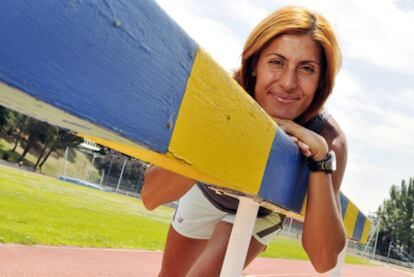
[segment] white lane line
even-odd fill
[[[317,276],[317,273],[276,273],[274,274],[262,274],[256,275],[258,274],[248,275],[243,275],[243,277],[265,277],[282,276]]]
[[[150,253],[162,253],[162,251],[158,250],[133,249],[129,249],[109,248],[102,248],[82,247],[64,246],[42,245],[29,245],[9,244],[0,244],[0,250],[2,248],[1,247],[22,248],[40,248],[53,249],[70,250],[91,251],[98,251],[119,252],[131,252]]]

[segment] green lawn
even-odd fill
[[[134,198],[84,187],[77,185],[65,183],[52,178],[25,172],[0,166],[0,242],[7,243],[36,244],[65,245],[100,247],[129,248],[142,248],[154,250],[159,250],[163,248],[168,226],[173,210],[169,208],[161,208],[154,212],[149,212],[144,209],[141,201]]]
[[[300,240],[296,240],[288,237],[282,236],[278,236],[275,240],[271,242],[271,243],[266,251],[260,255],[261,257],[280,258],[308,260],[307,256],[301,245]],[[351,264],[369,265],[371,264],[369,260],[357,256],[351,255],[347,255],[344,262]]]
[[[146,211],[139,199],[102,191],[62,182],[52,178],[5,167],[0,165],[0,243],[38,244],[123,248],[133,248],[157,250],[163,249],[170,220],[174,211],[170,208],[162,207],[153,212]],[[307,259],[299,241],[285,237],[279,236],[261,256],[266,257],[301,259]],[[368,262],[358,257],[348,256],[346,261],[350,263],[364,264]]]

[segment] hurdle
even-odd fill
[[[262,206],[303,221],[308,174],[304,157],[286,134],[230,76],[153,1],[91,1],[47,1],[25,2],[5,0],[0,3],[0,16],[7,19],[0,27],[0,55],[5,58],[0,65],[0,104],[27,115],[72,131],[83,137],[120,152],[157,165],[191,178],[215,185],[218,191],[240,198],[240,204],[222,271],[222,276],[240,276],[258,207]],[[370,221],[341,193],[342,213],[348,237],[366,243]],[[244,213],[250,213],[247,221]]]

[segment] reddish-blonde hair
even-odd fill
[[[316,116],[321,110],[323,106],[333,89],[336,74],[339,70],[341,62],[341,53],[335,36],[327,20],[320,15],[305,8],[299,7],[285,7],[273,13],[257,25],[246,40],[242,54],[241,64],[241,68],[235,72],[235,78],[253,98],[256,78],[252,74],[262,50],[276,38],[284,34],[308,34],[317,42],[321,49],[321,74],[318,87],[310,107],[294,120],[302,125]]]

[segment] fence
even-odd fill
[[[129,195],[139,195],[141,189],[143,184],[143,178],[145,170],[147,166],[144,162],[113,152],[104,155],[85,149],[71,149],[67,148],[61,161],[59,173],[57,177],[61,179],[72,179],[73,182],[81,183],[88,186],[92,186],[91,184],[98,186],[105,190],[117,192]]]

